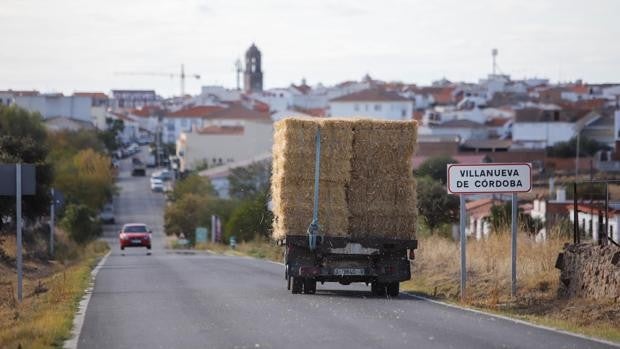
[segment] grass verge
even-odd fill
[[[417,250],[412,272],[413,278],[401,285],[401,289],[431,298],[531,322],[537,324],[618,342],[620,341],[620,307],[611,300],[565,299],[558,297],[559,281],[559,270],[555,269],[555,261],[564,244],[564,240],[557,238],[550,239],[542,243],[534,241],[521,233],[518,240],[517,279],[518,288],[516,299],[510,298],[510,234],[499,234],[482,241],[468,241],[467,256],[467,289],[465,302],[460,300],[460,258],[458,242],[435,236],[420,238],[420,248]]]
[[[25,274],[23,292],[23,303],[18,303],[15,294],[15,271],[5,266],[0,271],[1,280],[0,329],[0,348],[54,348],[61,347],[64,341],[69,337],[75,312],[79,302],[90,281],[90,274],[100,257],[104,255],[109,249],[106,243],[101,241],[95,241],[84,246],[70,245],[72,258],[63,262],[43,263],[35,266],[32,262]],[[59,255],[64,255],[61,249]]]

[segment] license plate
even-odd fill
[[[141,240],[137,239],[135,239],[131,241],[133,244],[140,244],[141,242]]]
[[[334,270],[334,274],[337,275],[352,275],[356,276],[365,275],[365,270],[360,268],[335,268]]]

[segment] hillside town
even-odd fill
[[[245,53],[244,61],[237,71],[237,87],[203,86],[199,94],[163,98],[154,90],[77,91],[70,95],[33,91],[0,90],[0,105],[14,105],[42,115],[46,129],[53,131],[89,129],[105,130],[116,120],[122,122],[121,142],[127,147],[133,143],[144,144],[152,142],[175,150],[171,157],[173,169],[180,176],[193,170],[210,179],[220,197],[229,197],[227,177],[232,169],[271,159],[273,123],[289,116],[301,116],[313,118],[348,117],[365,117],[388,120],[417,120],[419,127],[418,149],[413,161],[413,171],[429,158],[446,157],[460,163],[489,163],[528,162],[532,164],[538,189],[535,196],[521,203],[522,208],[533,217],[545,221],[556,221],[561,217],[572,219],[573,202],[566,199],[566,186],[554,185],[555,178],[605,178],[620,171],[620,83],[591,84],[586,81],[555,82],[539,77],[516,79],[497,68],[498,50],[493,50],[489,74],[475,82],[456,82],[444,77],[427,86],[419,85],[414,82],[388,81],[366,74],[357,81],[344,81],[329,87],[319,83],[312,85],[304,78],[290,86],[265,88],[260,49],[253,43]],[[468,234],[478,239],[489,234],[491,208],[501,197],[472,199],[468,203]],[[579,213],[580,227],[596,241],[602,234],[596,203],[590,199]],[[612,202],[609,209],[614,213],[607,229],[616,242],[620,240],[620,204]],[[598,144],[593,150],[553,151],[565,145],[580,144],[586,139]],[[537,231],[544,238],[544,223]]]

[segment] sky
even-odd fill
[[[491,49],[499,49],[498,64],[501,71],[515,78],[546,77],[554,81],[620,82],[620,0],[386,0],[376,1],[354,0],[109,0],[0,0],[0,89],[35,89],[45,92],[104,91],[138,88],[154,89],[162,96],[179,95],[180,80],[157,76],[118,75],[118,72],[147,72],[178,73],[183,63],[187,74],[201,74],[201,80],[187,78],[186,92],[196,94],[202,85],[221,85],[233,88],[236,83],[234,63],[253,42],[262,50],[265,88],[284,87],[306,78],[308,83],[329,85],[348,80],[358,80],[367,73],[377,79],[425,85],[444,77],[452,81],[476,81],[491,72]]]

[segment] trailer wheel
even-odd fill
[[[371,283],[371,291],[373,295],[378,296],[385,296],[386,292],[386,285],[383,283],[376,281]]]
[[[399,282],[392,282],[387,284],[387,292],[388,296],[393,297],[398,297],[399,293]]]
[[[316,292],[316,280],[308,278],[304,280],[304,293],[307,294],[315,294]]]
[[[292,287],[291,292],[294,294],[298,294],[302,292],[304,282],[302,281],[304,280],[298,277],[292,277]]]

